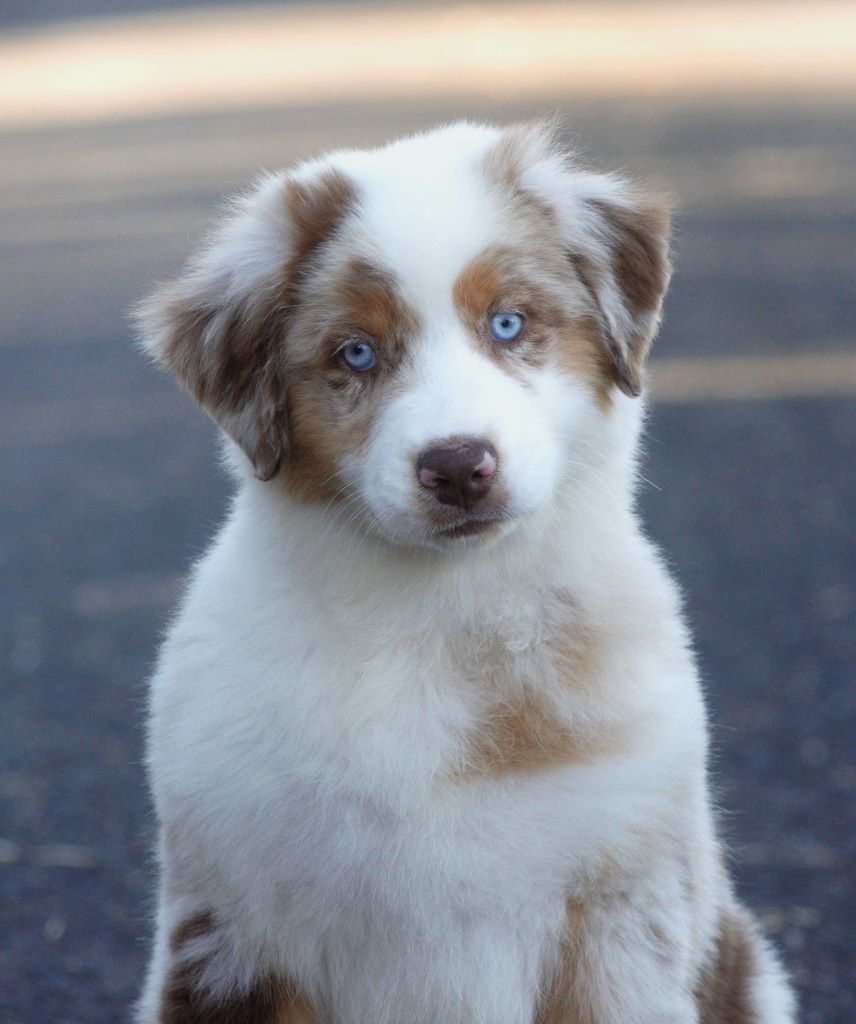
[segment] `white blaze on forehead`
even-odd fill
[[[484,168],[485,156],[501,135],[496,129],[470,125],[457,125],[429,135],[417,135],[378,150],[366,152],[344,152],[333,156],[330,161],[357,182],[360,198],[358,210],[359,228],[355,232],[361,247],[376,250],[365,254],[394,271],[407,300],[426,311],[450,303],[454,281],[466,265],[488,247],[502,238],[502,211],[500,199],[488,187]]]

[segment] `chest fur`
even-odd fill
[[[584,897],[610,850],[629,848],[632,838],[668,814],[675,765],[653,737],[642,739],[644,713],[608,696],[616,689],[615,645],[557,600],[553,616],[424,634],[339,647],[316,622],[273,639],[273,631],[233,639],[230,645],[176,638],[182,655],[171,660],[181,671],[157,680],[151,754],[158,807],[185,872],[179,883],[208,905],[228,907],[243,941],[253,935],[267,958],[288,963],[310,991],[324,963],[343,974],[328,990],[348,994],[341,1019],[396,1020],[377,1000],[380,992],[397,1014],[416,991],[427,1001],[413,1007],[412,1019],[441,1021],[463,991],[473,1000],[473,1019],[528,1022],[550,951],[556,949],[569,891]],[[249,648],[257,652],[253,660],[233,655]]]

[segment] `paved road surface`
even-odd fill
[[[367,108],[293,109],[0,135],[3,274],[0,278],[0,580],[2,663],[0,772],[0,1020],[4,1024],[104,1024],[123,1020],[140,981],[148,938],[151,824],[140,766],[144,683],[181,574],[210,538],[228,499],[208,423],[132,350],[125,315],[131,302],[176,268],[217,202],[260,166],[277,166],[332,143],[379,140],[407,128],[466,112],[511,118],[534,109],[389,104]],[[764,916],[800,986],[807,1024],[851,1024],[856,1018],[853,953],[856,916],[856,753],[853,730],[856,703],[856,468],[856,394],[831,397],[678,403],[663,395],[650,419],[642,503],[648,523],[683,581],[716,724],[716,769],[741,892]],[[842,105],[686,106],[673,102],[575,105],[554,99],[593,160],[638,171],[671,187],[679,199],[676,275],[657,354],[671,359],[853,350],[856,303],[856,191],[846,169],[856,167],[856,114]]]

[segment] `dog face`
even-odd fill
[[[144,340],[159,361],[171,369],[248,456],[258,477],[302,500],[335,504],[390,541],[410,545],[442,547],[497,537],[555,498],[581,454],[578,440],[641,388],[643,362],[657,325],[669,271],[666,248],[667,216],[662,203],[639,197],[617,179],[575,171],[544,129],[456,125],[370,152],[344,152],[264,180],[236,206],[182,278],[160,290],[139,311]]]

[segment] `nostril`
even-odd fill
[[[495,456],[485,448],[481,461],[474,467],[472,475],[473,481],[484,481],[488,480],[495,475],[497,468],[497,464]]]
[[[439,473],[424,466],[421,466],[418,471],[418,476],[421,484],[426,487],[431,488],[437,488],[444,479]]]

